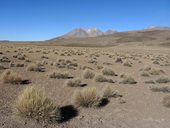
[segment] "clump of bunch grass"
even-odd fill
[[[133,79],[135,78],[130,77],[126,77],[121,83],[126,84],[136,84],[137,82]]]
[[[19,95],[15,103],[15,114],[20,117],[22,118],[31,119],[35,120],[39,122],[40,121],[46,122],[51,121],[49,122],[56,121],[57,121],[61,119],[60,111],[59,107],[56,107],[50,99],[46,97],[46,96],[43,91],[39,90],[37,87],[33,86],[27,86],[24,91]]]
[[[153,69],[149,70],[149,73],[152,75],[161,75],[159,74],[164,73],[164,71],[159,69],[151,68]]]
[[[69,73],[65,72],[62,72],[54,71],[52,72],[51,72],[48,74],[49,78],[53,78],[62,79],[67,79],[72,78]]]
[[[74,104],[78,106],[87,107],[98,107],[100,106],[102,102],[102,98],[99,94],[98,90],[94,87],[86,87],[88,88],[84,88],[81,90],[77,90],[74,92],[73,99]]]
[[[83,86],[82,82],[81,82],[80,78],[75,78],[77,79],[70,79],[66,81],[66,86],[73,87],[79,87]]]
[[[145,77],[149,77],[149,74],[147,72],[143,72],[142,71],[141,76]]]
[[[128,67],[132,67],[131,62],[130,62],[126,60],[123,64],[123,65]]]
[[[152,86],[150,87],[151,91],[156,92],[162,92],[166,93],[170,92],[170,87],[168,86],[161,86],[163,87],[156,86]]]
[[[156,82],[159,83],[168,83],[170,81],[169,78],[165,77],[161,77],[157,79]]]
[[[20,75],[12,70],[10,69],[5,70],[3,73],[2,73],[0,78],[2,82],[2,83],[6,83],[17,84],[21,83],[22,79]]]
[[[117,76],[117,75],[112,69],[108,68],[105,67],[102,71],[103,75],[112,76]]]
[[[42,72],[44,71],[42,67],[41,68],[41,64],[37,63],[33,63],[29,65],[26,67],[26,68],[27,71],[31,71]]]
[[[0,70],[3,70],[8,68],[0,64]]]
[[[170,108],[170,95],[168,95],[164,97],[162,101],[162,104],[166,107]]]
[[[115,81],[111,80],[113,79],[107,78],[104,76],[100,74],[96,76],[95,79],[96,82],[102,82],[115,83]]]
[[[120,92],[113,87],[114,86],[109,85],[104,87],[102,92],[103,94],[101,95],[105,98],[108,98],[112,97],[116,98],[117,97],[121,97],[123,96],[119,93]]]
[[[93,79],[95,75],[95,74],[92,70],[88,69],[86,69],[85,71],[84,69],[83,76],[85,79]]]

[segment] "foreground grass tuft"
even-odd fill
[[[34,86],[27,86],[24,91],[18,97],[16,101],[15,108],[16,112],[15,110],[16,115],[22,118],[33,119],[37,121],[55,121],[60,120],[60,109],[54,105],[50,99],[45,96],[44,92],[39,90]]]

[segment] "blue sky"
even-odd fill
[[[150,26],[162,25],[163,26],[170,26],[170,0],[0,0],[0,40],[44,40],[52,38],[63,34],[75,28],[83,27],[87,29],[90,28],[95,27],[99,28],[104,31],[108,29],[115,29],[119,31],[124,31],[142,29],[145,27]]]

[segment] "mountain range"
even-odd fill
[[[32,44],[33,42],[38,45],[46,45],[69,46],[88,47],[101,47],[123,45],[133,45],[131,44],[138,45],[155,45],[166,46],[170,46],[170,27],[160,26],[150,26],[152,27],[148,27],[141,30],[137,30],[120,32],[115,31],[111,30],[105,31],[107,32],[102,32],[102,31],[96,28],[94,28],[86,30],[82,28],[78,28],[71,31],[61,36],[47,40],[43,41],[23,41],[17,42],[19,41],[13,41],[1,40],[0,42],[4,43],[8,42],[21,43],[30,43]]]
[[[95,37],[104,36],[111,35],[117,33],[118,33],[118,31],[110,29],[104,32],[97,28],[86,29],[88,30],[81,28],[77,28],[61,36],[55,38],[49,39],[51,40],[55,40],[63,38],[65,39],[72,38],[80,38]],[[170,30],[170,27],[164,26],[149,26],[151,27],[147,27],[142,30],[137,30],[140,31],[144,31],[159,30]]]
[[[112,30],[110,29],[105,32],[102,32],[100,29],[96,28],[89,29],[87,30],[82,28],[78,28],[76,29],[75,29],[67,33],[60,37],[61,38],[79,38],[92,37],[96,37],[106,35],[110,35],[115,33],[118,31]]]
[[[85,30],[81,28],[80,29],[76,29],[60,37],[54,38],[50,40],[48,40],[42,43],[42,45],[51,45],[66,46],[70,46],[89,47],[101,47],[106,46],[125,45],[133,45],[131,44],[138,45],[153,45],[170,46],[170,27],[154,26],[150,27],[148,27],[144,29],[140,30],[129,31],[123,32],[118,32],[110,30],[103,32],[98,29],[94,28],[89,30]]]

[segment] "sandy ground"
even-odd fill
[[[161,77],[166,77],[170,78],[170,48],[155,47],[149,46],[148,47],[142,46],[118,46],[106,48],[88,48],[70,47],[48,46],[25,45],[4,44],[0,44],[0,59],[5,56],[9,58],[9,60],[15,64],[24,64],[24,67],[10,67],[10,62],[0,62],[0,64],[17,72],[22,75],[22,78],[26,80],[30,80],[31,84],[20,85],[4,84],[0,81],[0,128],[43,128],[41,127],[55,128],[59,127],[64,128],[170,128],[170,108],[163,106],[162,101],[164,96],[168,95],[168,93],[158,92],[154,92],[150,90],[150,86],[170,86],[169,83],[164,83],[160,84],[155,82],[155,84],[146,84],[145,81],[151,80],[155,81]],[[36,122],[32,121],[27,122],[16,117],[13,112],[14,101],[26,86],[29,86],[33,84],[45,90],[48,96],[52,99],[54,103],[62,108],[65,120],[59,124],[37,124]],[[110,98],[108,104],[100,108],[75,108],[72,102],[72,96],[76,88],[86,88],[84,87],[68,87],[64,85],[66,79],[51,79],[46,75],[50,72],[55,70],[60,71],[66,71],[76,78],[76,77],[80,77],[83,83],[87,84],[87,86],[94,86],[100,89],[107,85],[112,85],[124,96],[121,98]],[[100,83],[93,80],[85,80],[82,75],[83,71],[82,66],[91,67],[96,74],[100,74],[102,69],[96,68],[99,66],[108,67],[114,70],[119,75],[110,77],[117,82],[114,83]],[[78,65],[75,69],[59,68],[52,64],[58,61],[60,59],[70,60]],[[26,71],[26,66],[37,61],[42,62],[45,68],[45,72],[34,72]],[[165,72],[159,75],[151,75],[148,77],[141,76],[142,71],[147,66],[157,69],[161,69]],[[126,74],[134,78],[137,82],[137,84],[123,84],[119,83],[124,79],[119,76],[122,74]],[[127,60],[131,62],[131,67],[125,66],[121,63],[117,63],[114,61],[118,58],[122,58],[123,62]],[[20,53],[32,62],[28,62],[12,57]],[[5,70],[0,70],[0,75],[3,71]],[[41,56],[49,57],[46,59]],[[159,63],[154,64],[155,60]],[[94,63],[90,63],[93,59]],[[120,102],[125,100],[125,103]]]

